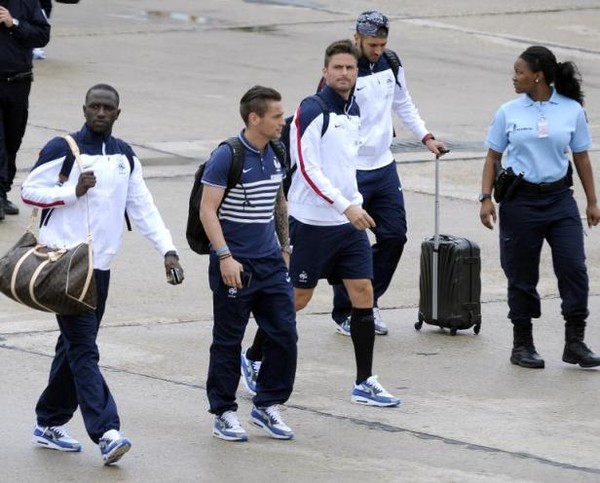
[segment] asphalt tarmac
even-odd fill
[[[533,0],[427,2],[380,0],[371,3],[327,0],[288,1],[90,0],[74,5],[54,4],[52,37],[44,60],[36,61],[27,132],[18,157],[19,172],[10,197],[23,211],[0,222],[0,253],[9,248],[27,226],[29,210],[19,201],[19,187],[41,148],[51,137],[77,130],[83,124],[82,106],[86,90],[95,83],[108,82],[120,91],[122,112],[113,133],[129,142],[144,163],[144,175],[178,247],[187,278],[181,287],[165,284],[161,257],[136,231],[124,234],[123,247],[113,266],[109,300],[99,339],[102,368],[120,410],[123,433],[131,439],[133,447],[116,467],[104,467],[97,447],[87,438],[79,412],[69,425],[70,433],[85,445],[81,454],[67,454],[36,448],[31,442],[35,403],[45,385],[58,331],[53,316],[24,308],[3,296],[0,300],[1,433],[0,450],[0,482],[225,482],[229,481],[334,482],[600,482],[600,370],[583,370],[562,362],[563,329],[558,292],[548,249],[543,250],[540,290],[543,316],[534,326],[537,349],[547,361],[545,370],[527,370],[509,364],[512,333],[506,314],[506,282],[499,265],[497,230],[491,231],[480,225],[478,197],[487,126],[499,105],[514,96],[511,77],[514,60],[530,44],[547,44],[561,60],[575,60],[583,76],[587,111],[594,140],[600,140],[600,6],[597,1]],[[252,401],[239,385],[240,416],[251,438],[247,443],[230,443],[212,438],[205,387],[212,323],[206,257],[193,254],[185,242],[187,203],[194,171],[219,141],[240,131],[239,97],[252,85],[265,84],[280,90],[288,113],[315,88],[322,66],[324,48],[333,40],[352,37],[356,15],[369,8],[379,8],[391,18],[389,46],[398,52],[407,71],[408,87],[429,129],[452,149],[441,164],[441,232],[468,237],[480,244],[482,257],[482,328],[477,336],[470,329],[455,336],[428,325],[416,332],[420,243],[433,232],[434,158],[398,123],[394,145],[407,206],[410,239],[391,286],[379,303],[391,334],[376,339],[374,369],[384,386],[403,401],[394,409],[363,407],[349,402],[355,368],[350,339],[336,334],[330,316],[332,292],[323,280],[309,306],[298,315],[299,359],[295,390],[282,414],[297,436],[291,441],[275,441],[248,422]],[[587,344],[600,352],[600,263],[599,228],[585,231],[591,294]],[[598,180],[598,147],[590,152]],[[583,202],[581,183],[575,182],[576,197]],[[246,342],[254,335],[255,322],[250,321]]]

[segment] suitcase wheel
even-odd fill
[[[414,324],[415,329],[418,331],[422,328],[423,322],[421,321],[419,321]]]
[[[451,336],[455,336],[457,333],[457,328],[453,327],[450,330],[450,334]]]
[[[479,334],[481,326],[481,324],[475,324],[474,329],[473,329],[475,334]]]

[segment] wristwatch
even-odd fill
[[[483,202],[484,200],[491,199],[491,194],[489,193],[480,193],[478,198],[479,202]]]
[[[13,17],[12,22],[13,20],[13,24],[11,28],[15,28],[19,26],[20,23],[18,19]]]

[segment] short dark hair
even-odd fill
[[[249,115],[253,112],[257,114],[260,118],[264,116],[268,109],[268,102],[273,101],[277,102],[282,100],[281,94],[273,88],[255,85],[246,92],[242,97],[240,101],[240,114],[245,124],[248,124]]]
[[[113,87],[110,85],[101,83],[93,86],[89,88],[86,94],[85,99],[85,103],[87,106],[88,99],[91,92],[95,90],[104,90],[112,92],[116,96],[117,106],[118,108],[120,101],[120,97],[118,91]]]
[[[324,65],[326,68],[329,64],[331,57],[338,54],[349,54],[355,57],[357,61],[361,56],[360,50],[356,47],[352,41],[348,39],[339,40],[332,43],[326,48],[324,61]]]

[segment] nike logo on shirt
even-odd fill
[[[243,172],[244,174],[247,173],[253,169],[254,168],[249,168],[247,169],[243,169]]]

